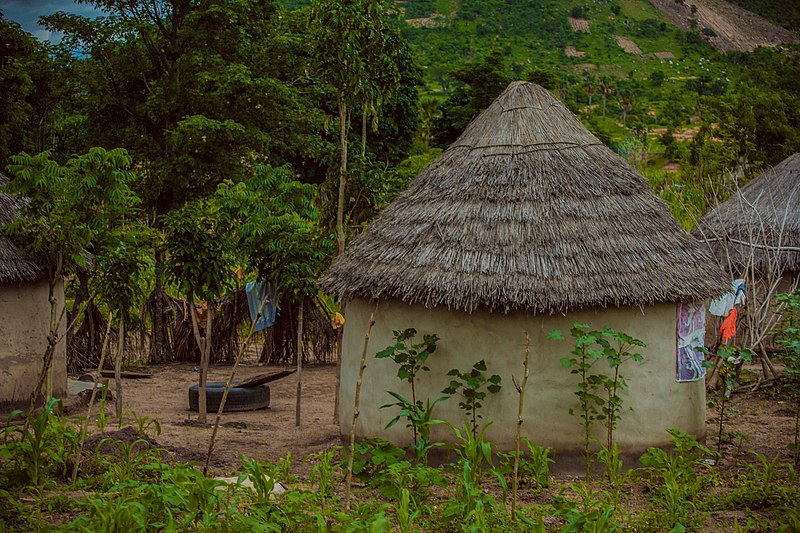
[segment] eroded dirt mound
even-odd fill
[[[88,453],[96,453],[120,458],[125,454],[132,456],[151,449],[164,460],[173,457],[178,462],[199,462],[205,460],[205,453],[197,449],[163,445],[147,435],[141,435],[136,428],[130,426],[117,430],[93,435],[86,440],[84,448]]]
[[[777,46],[781,44],[800,44],[797,34],[773,24],[759,16],[751,12],[722,0],[687,0],[682,3],[671,0],[651,0],[651,2],[662,14],[683,31],[695,30],[711,30],[703,32],[710,44],[721,51],[735,50],[740,51],[751,51],[760,46]],[[691,19],[696,19],[698,25],[693,29]],[[696,12],[692,13],[692,5],[696,6]]]

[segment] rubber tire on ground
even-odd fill
[[[243,388],[232,386],[225,403],[224,412],[247,411],[261,409],[269,407],[270,399],[270,387],[265,384],[254,387]],[[226,382],[207,382],[206,387],[207,412],[217,412],[221,402]],[[199,411],[199,384],[194,384],[189,389],[189,408],[193,411]]]

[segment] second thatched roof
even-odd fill
[[[727,288],[720,268],[698,242],[678,225],[663,202],[651,193],[646,182],[621,158],[592,135],[568,109],[543,88],[528,82],[513,82],[440,157],[414,179],[410,185],[334,263],[318,282],[320,287],[343,297],[388,298],[470,311],[480,308],[498,311],[526,309],[538,312],[553,312],[600,306],[638,306],[661,302],[694,301],[722,293]]]
[[[718,259],[724,263],[730,261],[731,265],[740,270],[751,264],[759,272],[772,271],[776,265],[787,272],[800,272],[800,153],[795,153],[771,169],[752,180],[727,200],[708,212],[698,223],[693,233],[706,241]]]
[[[0,283],[15,283],[37,279],[42,274],[36,265],[24,257],[8,238],[0,230]],[[20,206],[19,201],[0,191],[0,226],[10,223]],[[8,178],[0,173],[0,187],[8,182]]]

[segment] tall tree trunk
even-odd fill
[[[344,101],[343,96],[339,94],[338,99],[338,103],[340,123],[340,174],[337,207],[337,214],[336,225],[338,249],[339,255],[345,250],[346,239],[344,227],[344,207],[346,187],[347,157],[347,151],[348,147],[347,138],[347,105]]]
[[[361,145],[361,157],[364,158],[366,153],[367,128],[367,106],[365,103],[362,108],[362,122]]]
[[[209,342],[210,328],[210,308],[206,328],[206,334],[205,339],[200,335],[196,308],[193,301],[193,294],[189,294],[187,299],[189,303],[190,319],[195,340],[200,350],[200,367],[198,383],[198,421],[202,422],[206,422],[207,414],[206,392],[207,362],[205,358],[206,350],[206,346]]]
[[[114,375],[115,379],[115,385],[116,395],[115,402],[116,414],[118,421],[118,425],[122,427],[123,415],[122,390],[121,373],[125,342],[125,327],[124,318],[121,314],[120,318],[118,348],[115,364],[115,371]]]
[[[296,369],[297,367],[296,376],[296,426],[301,426],[301,412],[302,367],[303,345],[303,325],[304,303],[304,297],[301,297],[298,313],[297,341],[296,350]]]
[[[52,363],[55,346],[57,342],[58,314],[58,301],[55,294],[55,289],[61,277],[62,272],[63,258],[60,253],[55,267],[50,273],[48,285],[48,301],[50,305],[50,313],[49,328],[47,338],[47,345],[43,358],[43,363],[37,383],[30,397],[30,411],[32,412],[35,408],[43,388],[45,389],[45,400],[49,399],[52,395]]]
[[[152,313],[152,332],[149,359],[151,363],[162,363],[168,359],[167,348],[165,345],[165,337],[166,330],[164,322],[164,299],[161,297],[163,292],[163,253],[160,249],[155,251],[155,282],[154,293],[156,297],[153,302]]]
[[[345,250],[346,239],[343,220],[346,183],[347,159],[347,127],[348,119],[347,106],[341,94],[338,97],[338,103],[340,122],[340,149],[341,153],[340,166],[340,177],[337,210],[337,230],[338,252],[340,256]],[[339,382],[341,359],[340,355],[341,349],[337,347],[337,380],[335,394],[335,405],[334,422],[338,423]],[[300,397],[298,392],[298,415],[297,422],[299,426],[299,405]],[[362,144],[365,144],[365,130],[363,134]],[[299,391],[301,387],[298,374],[298,391]]]

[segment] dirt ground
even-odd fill
[[[271,403],[268,409],[246,412],[224,413],[217,439],[212,466],[215,474],[230,475],[239,467],[239,454],[253,459],[275,461],[291,452],[297,474],[303,474],[310,466],[300,461],[310,453],[319,452],[342,442],[338,426],[333,424],[333,414],[336,366],[311,366],[303,369],[301,425],[295,426],[295,405],[296,377],[292,375],[271,384]],[[145,369],[153,377],[146,379],[124,379],[123,398],[127,421],[124,425],[135,424],[132,412],[139,417],[157,418],[161,425],[161,434],[156,436],[152,427],[148,433],[156,442],[171,449],[179,461],[200,461],[204,459],[211,431],[210,424],[205,427],[197,423],[197,413],[188,410],[188,388],[197,381],[198,375],[191,364],[168,364]],[[735,394],[729,411],[731,415],[725,426],[725,433],[733,435],[723,446],[723,463],[754,462],[755,458],[747,450],[754,450],[770,458],[779,455],[779,462],[790,462],[792,458],[786,447],[793,435],[794,415],[791,403],[776,397],[774,392],[767,389]],[[243,380],[259,375],[284,370],[289,367],[262,366],[252,363],[240,366],[236,379]],[[707,431],[709,447],[716,448],[717,418],[714,408],[708,408]],[[230,366],[215,366],[210,369],[209,381],[225,381],[230,371]],[[74,398],[66,404],[72,403],[71,414],[82,414]],[[106,432],[119,429],[114,422],[108,424]],[[108,405],[105,412],[113,414],[113,405]],[[216,413],[209,413],[209,423],[214,421]]]
[[[321,451],[340,442],[338,426],[333,424],[336,366],[309,366],[302,370],[301,423],[299,427],[295,425],[296,373],[270,384],[270,408],[253,411],[225,413],[217,436],[212,463],[215,474],[232,474],[240,464],[239,454],[252,459],[276,461],[290,452],[296,464],[309,453]],[[159,436],[151,426],[148,435],[158,443],[171,448],[175,453],[177,460],[201,460],[205,457],[216,413],[209,413],[207,427],[197,423],[197,413],[188,409],[188,389],[199,377],[192,364],[168,364],[148,368],[144,371],[153,375],[149,379],[123,379],[123,407],[126,419],[123,425],[135,424],[133,415],[158,419],[162,428]],[[289,369],[284,367],[243,364],[238,369],[236,379],[242,381],[255,376]],[[231,366],[221,365],[209,369],[209,381],[227,381]],[[107,432],[119,429],[114,420],[105,427]],[[82,414],[72,399],[70,414]],[[106,413],[113,414],[114,405],[106,405]],[[99,431],[95,422],[92,431]],[[114,390],[112,379],[109,389]]]
[[[710,39],[711,45],[721,51],[735,50],[744,51],[751,51],[760,46],[775,46],[783,43],[793,44],[798,42],[798,36],[792,32],[769,22],[755,14],[723,0],[693,0],[689,2],[677,2],[673,0],[651,0],[653,4],[662,14],[684,32],[692,29],[689,20],[696,19],[699,24],[698,29],[707,28],[713,30],[716,36]],[[691,5],[696,6],[696,13],[691,12]]]

